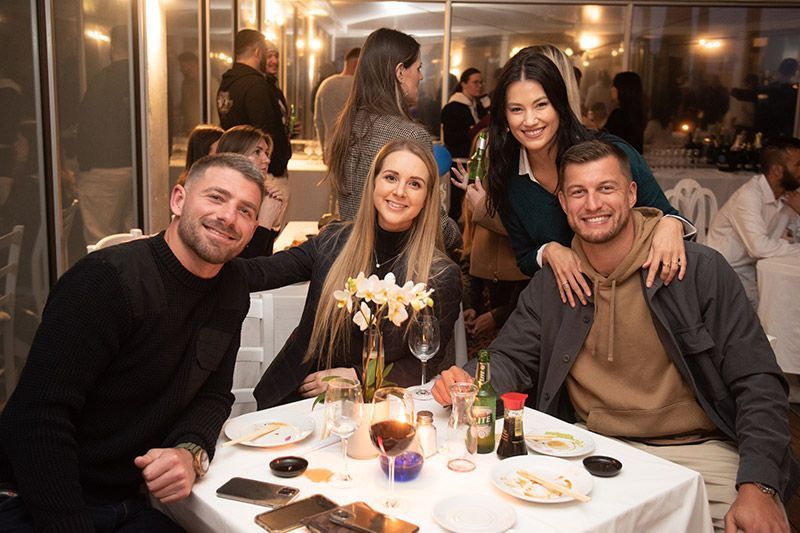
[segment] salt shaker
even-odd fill
[[[437,443],[436,428],[433,424],[433,416],[432,412],[425,410],[417,412],[417,420],[416,437],[422,449],[424,457],[427,458],[433,455],[437,452]]]

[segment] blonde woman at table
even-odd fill
[[[669,204],[642,157],[629,145],[617,137],[591,132],[583,127],[571,109],[566,84],[556,65],[534,46],[520,51],[505,65],[492,98],[492,119],[489,132],[489,155],[491,162],[487,191],[489,214],[499,213],[511,240],[520,270],[527,275],[533,275],[544,264],[549,264],[555,270],[563,300],[574,307],[576,297],[584,306],[592,292],[582,275],[578,259],[568,247],[573,234],[559,205],[555,193],[558,183],[557,166],[562,154],[573,144],[597,137],[608,140],[627,152],[634,180],[637,184],[637,206],[655,207],[668,215],[678,215],[677,211]],[[642,266],[650,269],[646,284],[651,285],[659,269],[664,283],[669,283],[677,274],[680,279],[685,271],[685,252],[683,242],[683,222],[678,218],[667,216],[659,222],[650,252]]]
[[[420,45],[413,37],[396,30],[380,28],[369,35],[362,49],[350,94],[325,151],[329,156],[329,177],[338,199],[341,220],[351,220],[355,218],[370,165],[378,152],[388,141],[399,139],[412,139],[418,141],[428,151],[432,151],[432,139],[424,126],[411,118],[409,107],[417,103],[420,82],[423,78]],[[460,244],[460,233],[457,224],[441,209],[440,220],[445,245],[449,250]]]
[[[260,129],[247,125],[240,125],[229,129],[219,139],[216,149],[218,153],[238,153],[246,156],[258,167],[265,179],[265,197],[258,215],[259,224],[253,237],[239,256],[243,258],[250,258],[262,256],[268,256],[272,254],[273,244],[279,232],[274,229],[285,211],[288,198],[288,191],[285,185],[285,179],[277,181],[268,174],[268,168],[273,147],[272,139]]]
[[[254,393],[259,409],[317,395],[326,389],[323,378],[329,375],[340,375],[355,378],[360,375],[362,336],[346,309],[339,309],[332,293],[341,288],[347,278],[362,272],[382,277],[392,271],[401,285],[407,280],[428,284],[433,289],[434,311],[440,323],[441,346],[446,347],[451,337],[461,301],[461,281],[459,268],[443,252],[439,221],[440,199],[436,166],[429,148],[414,140],[397,140],[389,143],[381,149],[368,173],[358,212],[354,221],[330,224],[317,236],[296,247],[269,257],[242,262],[251,291],[267,290],[299,282],[310,281],[308,294],[300,322],[259,382]],[[405,337],[406,328],[384,323],[384,342],[386,363],[395,363],[389,379],[402,387],[419,384],[419,363],[409,351]],[[437,369],[445,356],[443,349],[428,364]]]

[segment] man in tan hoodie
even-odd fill
[[[644,262],[661,212],[652,208],[634,209],[636,190],[624,151],[601,141],[590,141],[573,146],[562,156],[558,197],[575,236],[571,245],[581,260],[581,270],[594,287],[588,304],[574,309],[561,303],[557,277],[549,267],[539,272],[521,295],[518,306],[491,347],[493,387],[499,392],[530,389],[535,408],[564,420],[580,422],[597,433],[626,439],[630,444],[700,472],[704,476],[715,530],[788,532],[787,518],[776,492],[788,498],[795,486],[799,466],[789,451],[786,382],[737,276],[718,252],[694,243],[686,243],[687,273],[684,279],[664,286],[659,280],[648,289],[640,265]],[[449,404],[448,385],[468,379],[476,366],[473,360],[463,370],[455,366],[443,373],[432,391],[439,403]]]

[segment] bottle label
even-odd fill
[[[472,411],[475,422],[475,426],[478,438],[483,439],[487,437],[494,428],[492,412],[491,408],[483,406],[475,406]]]
[[[522,427],[522,418],[521,416],[517,416],[514,420],[514,436],[517,437],[522,437],[523,430]]]

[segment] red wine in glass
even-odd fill
[[[411,443],[415,435],[415,427],[411,424],[394,420],[385,420],[371,425],[370,430],[370,436],[373,444],[382,454],[392,457],[401,453],[407,449]]]

